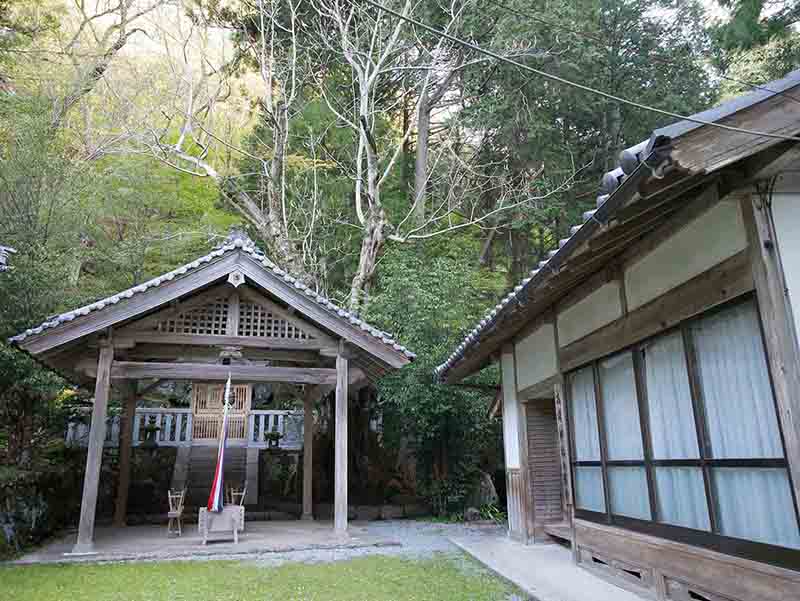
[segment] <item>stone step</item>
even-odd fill
[[[217,447],[192,447],[188,462],[186,485],[187,489],[186,506],[191,507],[204,507],[207,501],[216,467],[217,453]],[[246,478],[246,464],[247,456],[246,449],[226,448],[223,481],[230,483],[242,483]]]

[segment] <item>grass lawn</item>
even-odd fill
[[[0,568],[0,600],[7,601],[364,601],[504,601],[512,591],[505,583],[481,570],[463,566],[445,557],[421,561],[375,556],[342,562],[313,564],[292,563],[277,567],[261,567],[252,563],[222,561],[28,566]]]

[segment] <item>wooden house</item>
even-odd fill
[[[304,398],[304,423],[312,423],[314,402],[335,388],[334,530],[345,534],[348,521],[348,394],[359,387],[409,363],[415,355],[390,336],[330,301],[270,261],[244,233],[234,232],[221,246],[190,263],[120,293],[53,317],[8,341],[74,381],[94,388],[94,395],[76,553],[93,553],[95,516],[103,448],[115,436],[107,431],[107,407],[112,391],[120,395],[125,412],[116,425],[120,451],[120,472],[115,523],[124,526],[130,471],[130,450],[143,441],[143,430],[155,424],[160,430],[158,443],[186,450],[214,449],[220,433],[224,381],[233,379],[228,446],[255,454],[266,445],[264,433],[282,427],[282,416],[251,410],[251,383],[264,382],[297,386]],[[144,388],[161,380],[193,381],[191,410],[136,409]],[[312,519],[312,428],[303,431],[304,462],[303,519]]]
[[[562,539],[572,545],[574,562],[646,597],[662,600],[769,601],[800,599],[800,365],[798,347],[800,317],[800,70],[754,91],[652,133],[650,138],[622,153],[619,167],[603,176],[597,204],[547,258],[489,312],[437,370],[438,379],[453,384],[493,362],[502,365],[501,407],[508,495],[509,535],[527,545]]]

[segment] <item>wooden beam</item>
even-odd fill
[[[134,294],[130,299],[124,299],[101,310],[97,310],[34,336],[30,336],[20,343],[21,347],[32,354],[36,355],[88,335],[102,331],[107,328],[164,306],[198,289],[208,285],[227,275],[237,264],[237,253],[229,253],[209,262],[201,268],[195,269],[142,293]]]
[[[553,390],[554,386],[561,377],[557,374],[556,374],[523,389],[518,392],[518,397],[520,402],[525,402],[545,398],[549,398],[553,396]]]
[[[560,349],[559,360],[562,372],[567,372],[593,360],[605,356],[677,324],[714,306],[753,290],[753,280],[747,249],[722,262],[709,270],[598,330]]]
[[[336,375],[335,422],[335,443],[334,522],[334,530],[336,534],[343,535],[347,532],[348,514],[348,383],[349,379],[348,370],[348,360],[343,353],[336,358]],[[340,347],[344,352],[344,344],[340,343]]]
[[[303,448],[303,480],[302,503],[302,520],[313,520],[313,451],[314,429],[314,417],[313,410],[315,402],[319,399],[321,391],[319,387],[309,386],[305,389],[304,400],[304,411],[303,434],[304,439]]]
[[[135,410],[138,397],[137,392],[137,383],[135,380],[128,383],[125,391],[123,411],[120,417],[119,436],[119,474],[113,523],[114,527],[124,527],[126,523],[127,510],[130,481],[130,466],[132,439],[132,428],[135,417]]]
[[[698,127],[673,141],[672,159],[688,170],[714,171],[782,143],[780,139],[754,136],[750,134],[726,131],[713,127]],[[794,136],[800,129],[795,101],[783,94],[777,94],[760,102],[721,119],[719,123],[744,129]]]
[[[325,344],[318,340],[300,340],[263,337],[193,334],[179,334],[159,332],[130,332],[116,337],[115,344],[121,346],[128,345],[132,342],[137,343],[147,343],[204,346],[237,346],[253,348],[288,350],[294,349],[305,350],[320,350],[325,348]]]
[[[742,212],[750,246],[752,267],[767,352],[776,400],[795,497],[800,503],[800,355],[791,304],[779,255],[779,250],[770,208],[766,198],[762,198],[757,194],[745,194],[741,200]]]
[[[111,377],[117,379],[143,379],[150,378],[195,380],[199,381],[210,380],[225,381],[230,375],[233,380],[252,382],[281,382],[315,384],[335,383],[337,376],[337,370],[326,368],[310,368],[276,367],[249,365],[229,365],[194,363],[132,362],[126,361],[114,361],[111,370]]]
[[[77,542],[73,549],[72,554],[94,554],[94,526],[103,450],[106,432],[106,417],[111,385],[110,372],[114,354],[113,346],[107,344],[101,347],[97,367],[97,373],[84,480]]]
[[[198,346],[165,345],[144,343],[139,345],[125,354],[125,360],[138,361],[138,360],[157,361],[215,362],[219,359],[220,348],[206,348]],[[324,366],[324,359],[320,357],[319,352],[302,350],[282,350],[260,349],[248,347],[242,350],[242,357],[252,361],[276,361],[309,364],[317,366]]]

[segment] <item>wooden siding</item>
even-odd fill
[[[560,522],[563,518],[561,461],[559,449],[559,438],[554,404],[552,400],[539,400],[526,403],[526,411],[529,477],[535,541],[544,535],[543,525],[547,523]]]
[[[508,523],[509,533],[511,537],[522,542],[528,542],[527,524],[528,520],[528,495],[525,494],[525,478],[520,468],[508,468],[506,471],[507,485],[507,501]]]
[[[575,532],[580,565],[621,586],[660,601],[668,600],[707,599],[711,601],[786,601],[799,598],[800,586],[800,573],[779,568],[652,536],[576,519]]]

